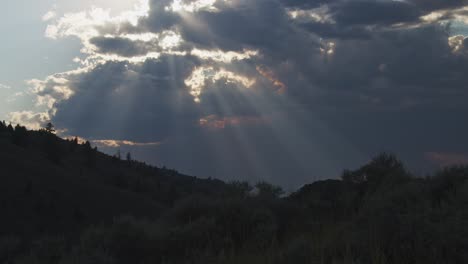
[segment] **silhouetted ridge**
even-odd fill
[[[52,124],[39,131],[29,131],[23,127],[0,123],[0,246],[0,263],[219,263],[252,263],[295,264],[316,263],[415,264],[468,263],[468,168],[461,166],[442,169],[432,176],[423,178],[410,173],[394,155],[383,153],[358,169],[344,171],[340,180],[328,180],[311,183],[285,197],[281,188],[262,182],[252,185],[245,182],[224,183],[218,180],[205,180],[183,175],[173,170],[151,166],[133,160],[129,154],[123,161],[119,155],[111,156],[101,153],[88,142],[80,144],[77,139],[65,140],[55,136]]]

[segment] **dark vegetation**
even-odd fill
[[[420,264],[468,263],[468,167],[447,168],[427,177],[418,177],[408,172],[394,155],[382,154],[357,170],[344,172],[341,180],[326,180],[307,185],[289,196],[283,196],[281,189],[264,182],[253,186],[244,182],[225,183],[218,180],[205,180],[182,175],[172,170],[154,167],[132,160],[130,154],[123,161],[119,155],[112,157],[99,152],[88,143],[79,144],[77,140],[64,140],[54,135],[53,126],[37,131],[29,131],[20,126],[13,127],[0,122],[0,263],[165,263],[271,263],[275,264],[290,263],[376,263]]]

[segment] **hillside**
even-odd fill
[[[225,183],[218,180],[204,180],[180,174],[175,171],[151,166],[135,161],[108,156],[91,147],[90,143],[80,144],[74,140],[63,140],[47,130],[29,131],[20,126],[14,128],[0,123],[0,238],[0,263],[251,263],[438,263],[468,263],[468,167],[446,168],[429,177],[418,177],[408,172],[400,161],[392,155],[382,154],[360,168],[344,172],[341,180],[326,180],[307,185],[291,195],[284,197],[280,188],[263,182],[253,186],[244,182]]]

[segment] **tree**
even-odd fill
[[[91,167],[95,167],[96,166],[97,152],[97,148],[92,149],[91,144],[89,141],[86,141],[84,145],[85,149],[85,153],[87,166]]]
[[[84,146],[86,150],[90,150],[91,148],[91,143],[88,141],[87,140],[84,144]]]
[[[258,195],[259,197],[270,198],[277,198],[284,194],[284,192],[281,187],[272,185],[272,184],[265,182],[260,182],[255,185],[255,187],[258,191]]]
[[[78,139],[76,136],[72,141],[71,139],[70,147],[70,151],[73,152],[77,149],[78,145]]]
[[[27,130],[26,128],[19,125],[16,125],[16,126],[14,130],[12,139],[14,144],[22,146],[23,144],[24,146],[27,138]]]
[[[403,163],[393,154],[385,153],[381,153],[372,159],[369,163],[354,171],[345,170],[342,176],[343,181],[350,183],[359,184],[365,183],[367,184],[378,185],[384,181],[388,182],[389,181],[395,182],[396,181],[404,181],[410,177],[409,173],[406,170]]]
[[[11,123],[7,126],[7,130],[11,135],[14,131],[14,129]]]
[[[5,121],[1,121],[3,122],[0,122],[0,132],[6,131],[7,127],[7,124],[6,126]]]
[[[54,125],[50,122],[48,123],[47,123],[45,127],[45,131],[51,134],[55,133],[57,131],[54,129]]]
[[[238,195],[242,197],[246,197],[252,192],[253,188],[248,182],[242,181],[233,181],[229,183],[228,186],[231,192],[231,195]]]

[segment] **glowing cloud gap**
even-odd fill
[[[161,48],[165,50],[169,50],[177,47],[183,42],[182,37],[178,34],[172,31],[164,31],[161,35],[160,41],[159,44]]]
[[[276,77],[272,70],[265,66],[257,66],[256,69],[260,74],[271,82],[276,87],[277,87],[276,93],[280,94],[284,94],[286,92],[287,88],[285,84]]]
[[[459,54],[457,55],[464,54],[468,54],[468,48],[465,43],[466,42],[468,38],[464,36],[460,35],[456,35],[458,36],[453,36],[448,38],[448,43],[454,54]]]
[[[317,8],[305,10],[297,9],[289,9],[288,8],[287,13],[291,19],[306,22],[311,21],[323,24],[335,24],[336,22],[334,20],[329,8],[326,4]]]
[[[148,142],[144,143],[140,142],[135,142],[127,140],[92,140],[91,142],[101,147],[106,147],[117,148],[123,146],[130,146],[145,147],[158,146],[162,144],[161,142]]]
[[[174,0],[172,4],[170,6],[166,7],[166,11],[179,12],[183,11],[184,12],[189,12],[206,11],[208,11],[215,12],[219,10],[214,6],[215,4],[218,0],[202,0],[190,1],[178,0]]]
[[[196,56],[202,59],[206,60],[210,60],[218,62],[230,63],[234,61],[239,61],[249,59],[253,57],[255,57],[259,55],[259,51],[250,50],[246,50],[242,53],[230,51],[226,52],[224,52],[220,50],[206,50],[194,49],[191,51],[191,55]]]
[[[247,88],[249,88],[255,84],[256,80],[247,78],[247,77],[237,74],[231,71],[226,70],[222,68],[218,69],[211,67],[202,66],[197,68],[193,70],[192,74],[184,81],[186,86],[190,88],[190,94],[194,97],[194,101],[198,103],[200,102],[200,97],[204,88],[208,82],[214,83],[221,80],[225,80],[226,83],[236,83],[241,85]]]
[[[459,21],[465,24],[468,24],[468,5],[457,9],[453,9],[441,10],[434,11],[421,17],[421,20],[427,23],[431,23],[438,22],[456,20],[454,21]]]
[[[326,56],[330,56],[334,55],[336,47],[336,43],[331,41],[330,42],[322,41],[322,44],[320,50],[321,54]]]

